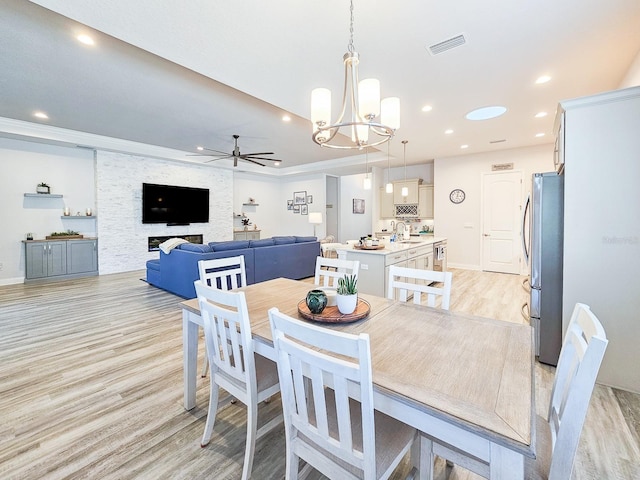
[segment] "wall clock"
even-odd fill
[[[466,196],[464,191],[460,189],[455,189],[451,191],[450,196],[450,201],[455,204],[459,204],[463,202],[464,201]]]

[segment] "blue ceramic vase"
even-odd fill
[[[327,297],[324,291],[319,289],[315,289],[308,292],[306,298],[306,304],[312,314],[319,314],[323,311],[327,304]]]

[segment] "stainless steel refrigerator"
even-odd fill
[[[540,362],[556,366],[562,343],[562,320],[563,310],[562,306],[563,288],[563,227],[564,205],[564,176],[554,172],[549,173],[537,173],[532,176],[531,196],[526,206],[523,224],[523,240],[525,236],[527,218],[529,225],[529,243],[525,242],[525,255],[530,265],[530,289],[529,312],[530,323],[535,330],[536,354]]]

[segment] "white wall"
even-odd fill
[[[0,285],[22,282],[25,274],[23,241],[27,232],[33,233],[35,239],[42,239],[48,234],[58,231],[74,230],[87,236],[95,235],[96,229],[95,220],[74,218],[62,219],[64,206],[69,206],[74,215],[78,210],[84,215],[87,206],[95,210],[95,192],[93,151],[85,149],[56,146],[10,139],[0,138],[0,163],[2,170],[0,177],[0,191],[2,202],[0,209],[0,223],[4,232],[0,237]],[[52,194],[62,194],[64,198],[26,198],[23,193],[36,193],[36,185],[41,182],[49,183]]]
[[[293,200],[293,192],[305,191],[307,196],[312,196],[312,203],[307,205],[308,212],[322,212],[325,219],[326,191],[324,174],[316,174],[291,178],[269,178],[243,173],[234,173],[234,199],[233,204],[235,213],[245,212],[246,216],[261,229],[261,238],[284,235],[313,236],[314,227],[308,221],[308,215],[303,215],[287,209],[287,200]],[[326,227],[324,223],[316,227],[317,236],[322,239],[325,235]],[[249,197],[253,197],[260,206],[242,206],[248,201]],[[240,224],[236,224],[236,228],[240,228]]]
[[[203,234],[204,243],[232,239],[233,206],[233,184],[231,171],[202,166],[186,164],[118,153],[98,151],[96,155],[96,184],[99,243],[99,273],[103,274],[142,269],[148,259],[158,258],[158,252],[148,252],[148,237],[195,234]],[[210,222],[180,226],[169,226],[162,224],[142,224],[142,183],[153,183],[208,188],[210,192],[209,200]]]
[[[636,86],[640,86],[640,50],[635,59],[630,66],[625,76],[620,84],[618,88],[620,89],[625,88]]]
[[[372,227],[373,211],[377,212],[378,208],[374,201],[376,198],[373,193],[378,191],[375,186],[370,190],[364,190],[363,185],[365,174],[360,174],[340,177],[339,198],[338,207],[339,205],[339,238],[335,240],[345,243],[348,240],[357,240],[361,237],[373,233]],[[353,199],[364,199],[365,203],[365,214],[353,214]],[[377,184],[374,177],[373,186]]]
[[[540,146],[528,147],[495,152],[438,159],[434,163],[434,201],[435,235],[448,238],[448,266],[472,269],[481,269],[481,174],[491,172],[491,164],[514,163],[514,170],[522,171],[524,182],[522,206],[530,189],[529,183],[532,173],[550,171],[554,171],[553,156],[553,144]],[[467,197],[463,203],[456,205],[450,202],[449,195],[454,188],[459,188],[465,191]],[[523,273],[526,271],[523,263]]]

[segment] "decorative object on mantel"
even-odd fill
[[[255,199],[250,197],[249,198],[248,204],[249,202],[249,204],[253,204],[256,203]]]
[[[85,237],[77,232],[70,230],[65,231],[67,232],[53,232],[45,237],[47,240],[56,239],[64,240],[67,239],[80,239]]]
[[[70,208],[68,207],[64,207],[63,214],[65,216],[70,216]]]
[[[47,183],[43,182],[42,182],[37,185],[36,192],[39,194],[50,194],[50,187]]]
[[[326,88],[316,88],[311,93],[311,119],[313,126],[312,140],[320,146],[339,149],[361,149],[365,146],[376,146],[388,141],[392,138],[400,123],[400,102],[398,97],[389,97],[380,101],[380,84],[377,79],[369,78],[358,83],[358,73],[359,55],[355,50],[353,43],[353,0],[350,1],[350,35],[347,52],[343,57],[345,75],[341,113],[334,123],[331,119],[331,91]],[[338,143],[347,137],[351,142]],[[337,135],[344,126],[344,135]],[[351,115],[344,118],[348,109]]]
[[[92,214],[92,210],[91,208],[87,208],[86,211],[86,216],[91,216]]]
[[[338,286],[336,292],[336,302],[338,310],[343,314],[350,314],[354,312],[358,304],[357,285],[357,276],[354,274],[350,275],[346,274],[343,277],[338,279]]]
[[[32,241],[33,239],[33,234],[29,232],[30,233],[26,233],[26,240],[28,241]]]

